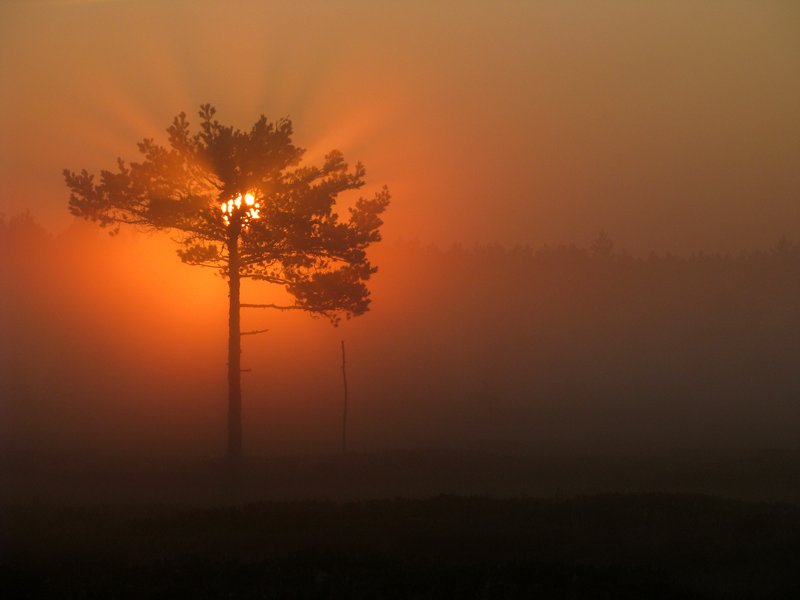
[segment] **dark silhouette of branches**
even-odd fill
[[[209,104],[201,106],[199,131],[192,132],[186,113],[179,113],[168,129],[168,146],[162,146],[148,138],[137,145],[142,156],[140,162],[117,161],[117,171],[101,170],[99,178],[85,170],[63,172],[70,191],[69,212],[117,232],[123,224],[150,230],[168,230],[177,236],[181,261],[191,265],[216,268],[229,281],[229,457],[233,463],[241,460],[240,308],[260,306],[240,303],[240,280],[247,278],[282,286],[295,299],[290,306],[260,305],[281,310],[296,309],[327,317],[333,324],[369,310],[369,292],[365,283],[376,270],[365,254],[369,245],[380,240],[381,215],[390,201],[386,187],[372,197],[357,199],[344,220],[336,209],[338,194],[364,186],[365,170],[360,162],[351,167],[338,150],[329,152],[320,166],[301,164],[304,151],[292,143],[292,121],[283,118],[271,123],[263,116],[246,132],[218,122],[215,109]]]

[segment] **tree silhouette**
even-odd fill
[[[591,254],[593,257],[600,258],[608,258],[613,254],[614,245],[606,231],[602,228],[596,239],[592,244],[590,248]]]
[[[168,148],[146,139],[137,145],[144,160],[127,163],[118,158],[116,172],[101,170],[99,180],[84,169],[79,173],[63,170],[70,191],[69,212],[117,232],[120,225],[133,225],[149,230],[167,230],[178,234],[180,259],[187,264],[215,268],[228,280],[229,292],[228,397],[228,460],[235,464],[242,460],[240,336],[251,332],[240,331],[240,307],[250,307],[303,310],[327,317],[335,326],[342,317],[358,316],[369,309],[369,292],[365,283],[376,270],[366,257],[367,246],[380,240],[381,215],[391,198],[386,186],[371,198],[360,198],[348,209],[350,218],[343,220],[335,209],[339,193],[360,188],[364,183],[365,170],[361,162],[350,168],[339,151],[330,151],[321,166],[300,165],[304,150],[292,144],[292,122],[286,118],[271,123],[262,115],[248,132],[218,123],[210,103],[200,107],[200,130],[193,134],[185,113],[179,113],[168,129]],[[284,306],[269,304],[245,304],[240,302],[240,282],[244,277],[285,287],[294,302]]]

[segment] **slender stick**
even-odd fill
[[[342,362],[343,386],[344,390],[344,399],[342,423],[342,452],[343,454],[347,452],[346,436],[347,434],[347,421],[348,399],[348,392],[346,368],[345,341],[341,340]]]

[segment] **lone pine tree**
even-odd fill
[[[349,209],[346,221],[335,209],[339,193],[363,187],[365,170],[361,162],[350,168],[339,151],[329,152],[321,166],[300,165],[304,150],[292,144],[292,122],[286,118],[271,123],[263,115],[248,132],[222,125],[215,118],[216,109],[207,104],[200,107],[200,130],[193,134],[185,113],[179,114],[168,129],[168,148],[146,139],[137,145],[144,160],[127,163],[118,158],[116,172],[102,170],[98,180],[85,169],[78,173],[65,169],[63,174],[70,191],[69,212],[117,232],[122,224],[150,230],[169,230],[178,237],[178,254],[184,263],[217,269],[228,282],[229,291],[228,400],[228,459],[236,465],[242,459],[241,374],[241,334],[239,313],[242,307],[301,310],[327,317],[333,324],[368,311],[369,293],[366,283],[376,270],[365,256],[369,245],[380,240],[381,217],[391,198],[386,187],[370,198],[359,198]],[[284,287],[293,301],[287,305],[240,303],[240,282],[244,277]]]

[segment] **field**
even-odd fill
[[[95,496],[96,502],[65,495],[6,498],[2,514],[2,581],[14,598],[489,598],[519,597],[564,598],[788,598],[800,595],[800,507],[790,502],[747,500],[695,493],[602,493],[504,497],[450,495],[348,499],[341,488],[338,499],[256,500],[255,487],[226,497],[202,496],[199,475],[183,479],[184,498],[135,495],[122,485],[124,473],[117,476],[115,496]],[[294,465],[299,475],[324,482],[347,474],[342,464],[338,470],[320,460]],[[401,459],[372,458],[374,468],[383,473],[394,463],[396,484],[408,487],[410,466],[400,469]],[[288,475],[272,465],[273,484],[281,477],[290,490]],[[736,479],[736,470],[718,472],[718,482]],[[752,479],[741,482],[746,487],[764,471],[747,467]],[[440,485],[454,488],[458,472]],[[364,464],[349,473],[367,477]],[[594,482],[599,487],[604,472],[597,471]],[[421,495],[432,484],[416,486]],[[96,471],[88,477],[101,486]],[[389,489],[374,487],[375,495]],[[169,478],[162,472],[163,489]],[[308,496],[321,491],[306,489]]]

